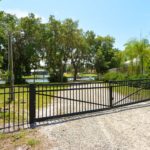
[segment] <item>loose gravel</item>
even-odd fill
[[[100,112],[89,114],[65,118],[60,119],[48,122],[44,125],[38,128],[38,133],[45,138],[46,143],[51,143],[51,147],[47,147],[47,149],[58,150],[150,150],[150,102],[146,102],[148,103],[143,103],[135,105],[129,106],[124,107],[120,109],[119,108],[111,110]]]

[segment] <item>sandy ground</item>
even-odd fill
[[[48,123],[44,126],[38,127],[38,131],[40,135],[44,137],[47,143],[51,142],[51,147],[47,147],[47,149],[58,150],[121,150],[150,150],[150,102],[148,103],[144,103],[136,105],[129,106],[119,109],[110,110],[108,111],[89,114],[67,118],[58,119]]]

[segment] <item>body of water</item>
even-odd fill
[[[7,81],[1,80],[0,79],[0,84],[5,84],[6,82]]]
[[[77,81],[91,81],[95,80],[95,77],[90,77],[92,76],[88,77],[83,77],[77,78]],[[72,77],[68,77],[67,80],[69,81],[73,81],[75,79]]]
[[[34,79],[36,80],[32,79],[26,79],[26,82],[29,83],[35,83],[33,82],[38,83],[48,83],[49,82],[47,78],[43,78],[45,79]]]
[[[36,79],[35,80],[33,79],[25,79],[27,83],[35,83],[33,82],[38,83],[48,83],[49,82],[48,78],[40,78]],[[90,81],[95,80],[95,77],[80,77],[82,78],[77,78],[77,81]],[[73,81],[74,78],[72,77],[68,77],[67,80],[69,81]],[[0,84],[5,84],[6,82],[7,81],[1,80],[0,79]]]

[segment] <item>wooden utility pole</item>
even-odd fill
[[[10,96],[9,97],[9,101],[15,100],[14,89],[14,80],[13,65],[13,58],[12,43],[12,34],[10,31],[8,34],[8,81],[10,85],[9,90]]]

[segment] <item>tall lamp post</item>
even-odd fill
[[[13,64],[13,57],[12,42],[12,34],[10,31],[8,34],[8,73],[9,71],[8,76],[8,80],[10,85],[9,94],[10,92],[9,101],[15,100],[14,87],[14,79]]]

